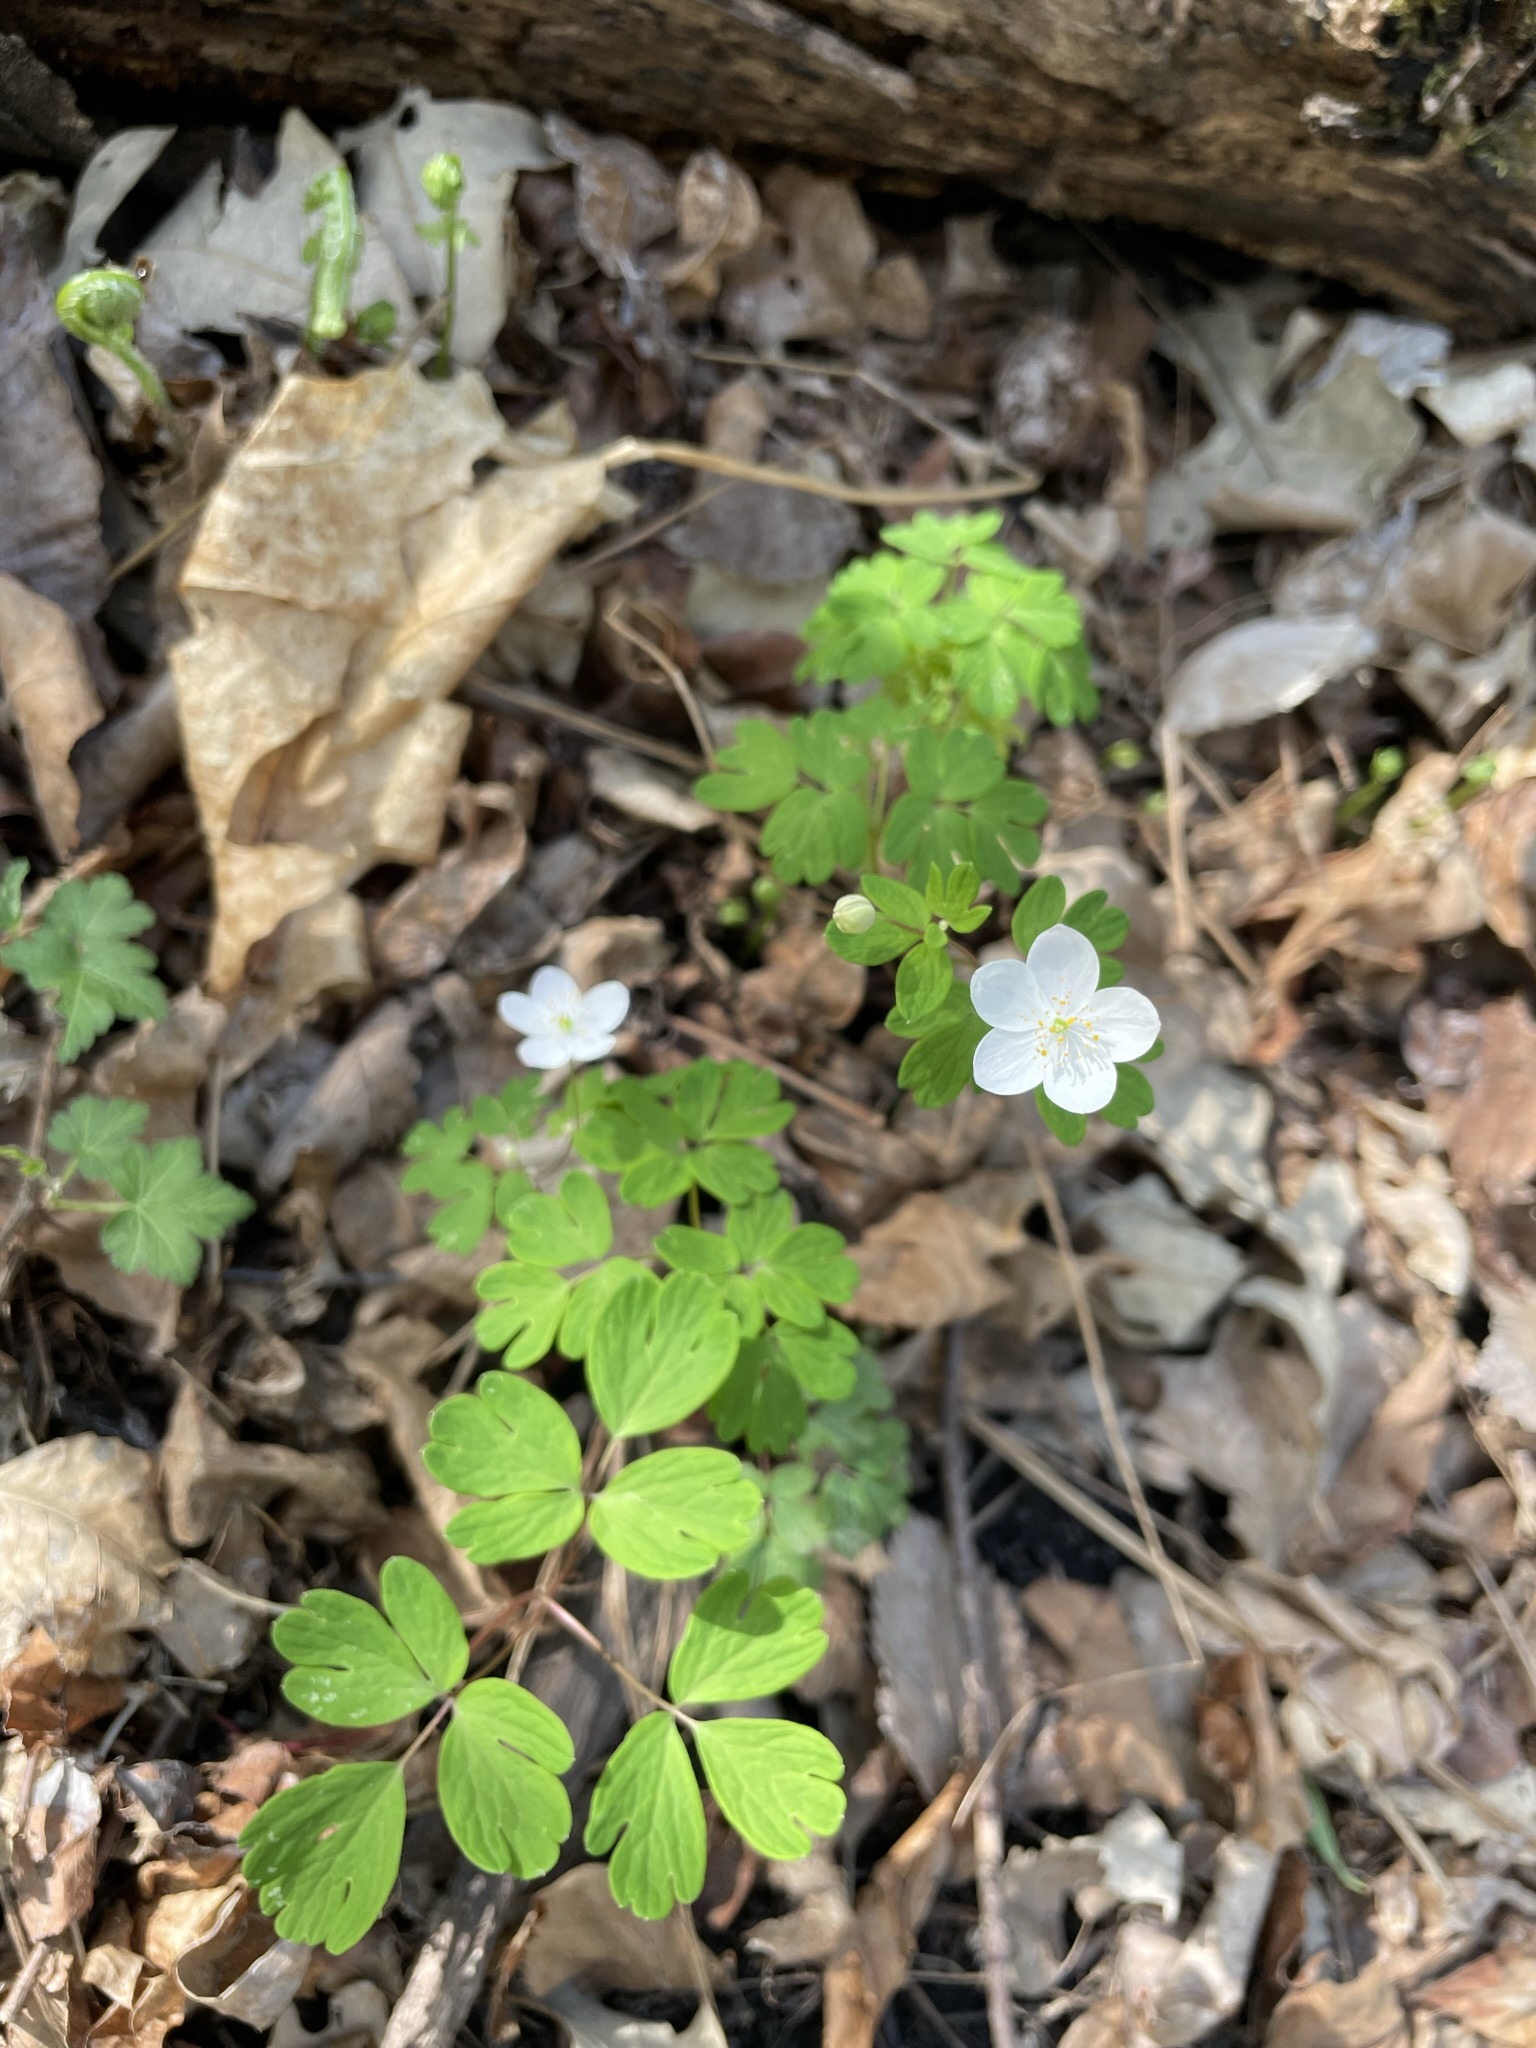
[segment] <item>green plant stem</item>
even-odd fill
[[[448,379],[452,368],[452,340],[456,308],[459,230],[458,203],[456,198],[447,214],[447,232],[445,250],[446,289],[445,302],[435,373],[439,379]]]
[[[871,833],[869,853],[870,871],[878,872],[879,850],[883,832],[889,785],[892,748],[883,742],[879,742],[874,794],[871,805]]]
[[[546,1612],[576,1640],[603,1660],[626,1685],[690,1730],[696,1725],[695,1721],[672,1703],[648,1686],[611,1654],[597,1636],[548,1593],[539,1595],[540,1603]]]
[[[66,1199],[52,1199],[47,1203],[51,1211],[109,1214],[118,1214],[129,1205],[120,1200],[116,1201],[70,1198]]]
[[[697,1184],[691,1184],[688,1190],[688,1203],[690,1222],[694,1228],[702,1228],[701,1217],[701,1207]]]

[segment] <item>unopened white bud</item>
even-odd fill
[[[850,893],[839,898],[833,910],[832,921],[839,931],[849,935],[858,935],[868,932],[876,921],[877,913],[875,906],[868,897],[858,893]]]

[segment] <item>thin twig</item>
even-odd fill
[[[616,597],[604,610],[604,622],[625,642],[639,651],[659,669],[678,697],[699,741],[701,750],[710,769],[716,767],[716,750],[700,704],[690,682],[678,664],[662,649],[629,624],[624,617],[625,603],[622,597]]]
[[[1192,1657],[1204,1658],[1179,1584],[1182,1576],[1167,1556],[1120,1421],[1098,1326],[1082,1270],[1039,1138],[1026,1128],[1023,1140],[1057,1249],[1085,1348],[1095,1399],[1120,1479],[1133,1508],[1154,1573],[1162,1585],[1178,1629]]]
[[[10,2028],[30,1994],[41,1971],[55,1950],[51,1943],[39,1942],[32,1950],[22,1968],[11,1984],[0,2006],[0,2028]]]
[[[760,1052],[724,1033],[690,1019],[669,1013],[665,1021],[682,1036],[690,1038],[727,1058],[735,1057],[759,1066],[776,1075],[787,1088],[873,1129],[885,1130],[887,1122],[882,1115],[766,1054]]]
[[[1174,914],[1171,950],[1177,954],[1190,954],[1196,949],[1196,919],[1194,915],[1185,830],[1182,760],[1177,738],[1165,720],[1158,733],[1167,803],[1168,841],[1168,871],[1173,890]]]
[[[472,668],[458,694],[491,710],[512,711],[566,725],[590,737],[653,758],[692,775],[702,774],[707,765],[703,757],[667,742],[655,739],[524,686],[505,683]]]
[[[977,1408],[967,1408],[964,1420],[968,1430],[1025,1476],[1029,1481],[1151,1576],[1158,1577],[1173,1608],[1175,1589],[1188,1608],[1202,1612],[1237,1641],[1262,1647],[1252,1629],[1232,1603],[1161,1554],[1161,1571],[1148,1544],[1064,1477],[1021,1438],[997,1424]],[[1205,1652],[1196,1645],[1191,1654],[1203,1669]]]
[[[963,1742],[967,1763],[973,1767],[995,1750],[999,1734],[997,1708],[986,1673],[986,1649],[990,1634],[983,1614],[977,1553],[970,1518],[966,1448],[961,1417],[966,1322],[958,1321],[950,1325],[947,1342],[942,1451],[944,1486],[966,1651],[961,1677],[965,1701]],[[999,1877],[1003,1856],[1003,1823],[996,1774],[991,1774],[974,1790],[972,1832],[981,1947],[992,2048],[1013,2048],[1016,2038],[1010,1980],[1011,1968],[1010,1942]]]
[[[890,485],[870,487],[851,486],[803,473],[736,459],[687,443],[625,437],[593,453],[610,471],[656,460],[742,481],[755,482],[855,505],[914,509],[944,505],[978,504],[1002,498],[1026,495],[1038,488],[1039,477],[1004,478],[973,486],[922,489]]]

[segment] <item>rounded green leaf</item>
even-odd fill
[[[614,1751],[594,1791],[584,1839],[588,1853],[601,1857],[611,1849],[610,1887],[617,1902],[643,1919],[662,1920],[678,1901],[691,1902],[702,1890],[706,1859],[706,1830],[702,1803],[687,1750],[671,1717],[658,1709],[636,1723]]]
[[[677,1270],[716,1275],[731,1273],[736,1269],[737,1259],[729,1243],[718,1233],[685,1225],[670,1225],[656,1234],[655,1247],[658,1254],[669,1266]]]
[[[482,1869],[533,1878],[552,1868],[570,1831],[572,1816],[568,1796],[557,1775],[572,1768],[574,1752],[566,1726],[550,1708],[520,1686],[498,1677],[471,1682],[458,1697],[438,1755],[438,1795],[445,1821],[467,1858]]]
[[[724,1450],[686,1448],[658,1451],[626,1467],[612,1479],[591,1506],[590,1524],[593,1541],[618,1563],[643,1576],[662,1580],[684,1578],[709,1569],[726,1553],[741,1548],[754,1533],[761,1502],[759,1492],[743,1474],[739,1458]]]
[[[468,1661],[468,1647],[462,1622],[454,1603],[433,1573],[415,1559],[400,1554],[387,1560],[380,1570],[380,1597],[387,1618],[439,1692],[451,1691],[464,1676]]]
[[[596,1319],[616,1288],[630,1277],[651,1270],[639,1261],[625,1257],[609,1257],[583,1277],[572,1283],[567,1306],[559,1328],[557,1341],[560,1351],[569,1359],[580,1360],[586,1357]]]
[[[429,1705],[441,1689],[423,1669],[404,1640],[377,1609],[360,1599],[325,1588],[307,1591],[299,1605],[278,1617],[272,1629],[273,1646],[296,1667],[283,1677],[282,1692],[292,1704],[328,1726],[379,1727]]]
[[[840,1401],[853,1391],[858,1376],[853,1361],[858,1347],[855,1333],[846,1325],[829,1318],[813,1332],[780,1326],[774,1333],[780,1351],[806,1396],[820,1401]]]
[[[751,1592],[746,1571],[728,1571],[698,1598],[670,1664],[667,1691],[679,1705],[737,1702],[769,1696],[800,1679],[820,1660],[827,1646],[821,1598],[809,1589],[776,1580]]]
[[[502,1352],[502,1362],[510,1371],[540,1362],[553,1347],[571,1296],[571,1284],[550,1268],[517,1260],[495,1264],[477,1276],[476,1294],[492,1303],[476,1320],[476,1337],[485,1350]]]
[[[557,1196],[526,1194],[514,1203],[507,1217],[508,1248],[514,1257],[548,1269],[600,1259],[612,1245],[612,1220],[607,1198],[599,1182],[584,1172],[572,1171],[564,1176]]]
[[[380,1916],[398,1874],[406,1815],[404,1776],[397,1763],[346,1763],[280,1792],[267,1800],[241,1834],[245,1877],[257,1892],[262,1911],[273,1918],[279,1936],[296,1942],[319,1943],[337,1956],[356,1944]]]
[[[587,1361],[588,1384],[599,1413],[614,1437],[637,1435],[670,1427],[706,1403],[729,1373],[739,1344],[739,1326],[706,1277],[691,1273],[673,1273],[664,1280],[640,1273],[625,1281],[602,1308],[593,1327]]]
[[[580,1441],[571,1423],[552,1397],[526,1380],[508,1373],[490,1372],[482,1375],[474,1394],[452,1396],[433,1409],[422,1459],[433,1476],[459,1493],[485,1496],[459,1512],[448,1525],[448,1536],[478,1563],[496,1563],[539,1554],[572,1536],[583,1520]]]
[[[776,1860],[796,1860],[811,1850],[812,1836],[831,1837],[841,1824],[846,1802],[838,1781],[844,1768],[837,1748],[819,1731],[788,1721],[734,1718],[700,1723],[694,1732],[705,1776],[727,1820],[758,1853]]]
[[[1019,901],[1012,919],[1012,936],[1016,947],[1026,956],[1035,939],[1047,929],[1063,920],[1067,905],[1066,887],[1057,875],[1046,875],[1038,878]]]

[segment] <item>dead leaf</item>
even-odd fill
[[[37,1216],[28,1226],[26,1241],[30,1250],[53,1260],[66,1287],[108,1312],[147,1329],[146,1356],[161,1357],[177,1339],[182,1291],[175,1283],[143,1273],[123,1274],[103,1253],[100,1242],[101,1218],[85,1213]]]
[[[306,2025],[296,2005],[280,2016],[269,2038],[268,2048],[377,2048],[384,2038],[390,2015],[390,2002],[379,1985],[359,1979],[335,1988],[329,1996],[326,2022],[317,2032]]]
[[[660,281],[670,290],[685,292],[693,301],[713,302],[721,288],[720,265],[752,247],[761,227],[761,208],[754,185],[748,176],[715,148],[694,151],[678,178],[675,199],[679,250],[660,271]]]
[[[866,292],[877,254],[876,242],[854,189],[846,181],[818,178],[794,166],[782,166],[768,180],[763,191],[769,212],[782,226],[789,252],[780,255],[766,240],[733,264],[720,303],[720,315],[729,329],[748,338],[759,355],[779,355],[788,339],[843,339],[858,331],[867,314]]]
[[[66,1756],[32,1755],[17,1738],[6,1745],[0,1784],[0,1830],[9,1848],[9,1874],[22,1924],[35,1941],[59,1934],[90,1911],[95,1895],[97,1837],[102,1815],[101,1795],[93,1775]]]
[[[1356,1978],[1342,1983],[1321,1979],[1289,1991],[1276,2006],[1265,2040],[1266,2048],[1408,2048],[1409,2028],[1397,1990],[1385,1970],[1371,1964]]]
[[[875,1577],[871,1595],[873,1644],[880,1677],[876,1706],[882,1731],[907,1765],[927,1798],[933,1798],[963,1751],[964,1671],[968,1658],[963,1643],[952,1554],[944,1529],[928,1516],[911,1514],[890,1542],[887,1562]],[[982,1565],[979,1588],[989,1616],[987,1680],[1002,1724],[1032,1691],[1022,1631],[1011,1591]]]
[[[0,1716],[6,1731],[32,1743],[58,1744],[67,1736],[114,1711],[122,1702],[124,1691],[122,1680],[66,1671],[55,1643],[43,1627],[34,1627],[17,1654],[0,1673]]]
[[[557,157],[575,166],[577,234],[604,274],[613,279],[638,276],[638,252],[671,231],[677,219],[672,180],[651,152],[626,137],[592,135],[561,114],[548,114],[544,122],[545,137]]]
[[[1214,1893],[1194,1930],[1184,1942],[1143,1921],[1131,1920],[1122,1930],[1115,1968],[1115,1984],[1128,2009],[1131,2042],[1154,2048],[1189,2048],[1238,2010],[1269,1900],[1276,1854],[1253,1841],[1230,1836],[1216,1848]]]
[[[1061,1579],[1039,1579],[1020,1595],[1025,1614],[1067,1664],[1071,1681],[1062,1716],[1031,1749],[1021,1799],[1029,1798],[1028,1782],[1048,1761],[1064,1771],[1077,1798],[1097,1812],[1115,1813],[1129,1797],[1140,1797],[1168,1807],[1178,1807],[1187,1796],[1180,1768],[1167,1746],[1140,1657],[1114,1592]]]
[[[1464,840],[1478,870],[1489,927],[1506,946],[1529,951],[1536,947],[1536,933],[1527,878],[1533,840],[1536,836],[1536,778],[1527,777],[1508,787],[1488,792],[1465,807],[1462,818]]]
[[[1418,2003],[1451,2016],[1471,2033],[1502,2048],[1532,2048],[1536,2041],[1536,1947],[1528,1933],[1419,1990]]]
[[[929,1329],[986,1312],[1010,1298],[1010,1284],[987,1262],[989,1258],[1018,1250],[1025,1241],[1019,1221],[1031,1193],[1027,1177],[976,1175],[941,1192],[912,1194],[890,1217],[867,1228],[849,1252],[861,1269],[860,1287],[847,1313],[852,1317],[904,1328]],[[1010,1181],[1002,1211],[988,1211],[1000,1180]]]
[[[304,196],[317,177],[343,163],[339,153],[298,109],[290,108],[283,117],[277,140],[275,171],[258,193],[250,197],[226,180],[218,161],[210,163],[188,193],[148,236],[142,252],[154,264],[147,295],[150,303],[181,330],[240,333],[249,320],[278,319],[302,328],[307,318],[311,282],[301,256],[308,234]],[[376,226],[364,219],[364,253],[352,287],[352,304],[361,307],[383,299],[394,304],[404,325],[412,308],[409,288]]]
[[[1356,1561],[1411,1529],[1419,1501],[1425,1491],[1446,1424],[1446,1413],[1456,1381],[1457,1344],[1449,1335],[1429,1347],[1407,1376],[1387,1392],[1365,1433],[1328,1491],[1314,1531],[1293,1549],[1291,1564],[1299,1571],[1322,1569],[1326,1563]]]
[[[341,1048],[282,1124],[258,1170],[258,1183],[269,1192],[285,1185],[304,1160],[332,1181],[370,1150],[386,1147],[416,1118],[418,1107],[414,1085],[420,1069],[409,1051],[410,1037],[426,1012],[427,998],[419,989],[411,997],[382,1003]]]
[[[1183,310],[1176,331],[1161,345],[1200,382],[1218,423],[1202,442],[1152,481],[1147,500],[1148,544],[1152,550],[1201,545],[1213,532],[1278,528],[1347,533],[1370,522],[1386,486],[1413,458],[1424,435],[1412,408],[1390,390],[1377,363],[1354,344],[1331,375],[1298,395],[1281,418],[1271,413],[1271,395],[1286,368],[1287,344],[1259,341],[1248,302],[1240,292],[1224,291],[1207,307]]]
[[[967,1782],[965,1773],[956,1771],[939,1790],[919,1817],[878,1862],[858,1894],[848,1944],[828,1965],[823,1982],[823,2048],[872,2048],[884,2009],[904,1981],[917,1938],[948,1872],[953,1851],[953,1821]]]
[[[1464,447],[1482,447],[1506,434],[1516,434],[1536,417],[1536,370],[1524,362],[1507,362],[1486,370],[1454,375],[1418,391],[1420,401]]]
[[[1515,1292],[1484,1284],[1491,1315],[1490,1330],[1473,1364],[1465,1371],[1466,1380],[1522,1429],[1536,1434],[1536,1302],[1528,1291]]]
[[[735,1018],[740,1035],[753,1047],[779,1059],[789,1059],[807,1049],[823,1046],[827,1032],[841,1030],[854,1019],[863,1003],[867,970],[832,953],[815,925],[792,925],[775,933],[764,948],[764,964],[742,976],[736,995]]]
[[[199,1133],[198,1094],[227,1021],[225,1007],[191,986],[176,993],[164,1017],[141,1025],[109,1047],[92,1070],[92,1088],[103,1094],[145,1103],[149,1110],[144,1139],[151,1142]]]
[[[603,1864],[587,1863],[561,1874],[540,1890],[534,1909],[537,1918],[522,1954],[521,1976],[532,1996],[542,1998],[565,1983],[598,1997],[612,1991],[698,1990],[697,1942],[674,1915],[660,1922],[640,1920],[614,1901]],[[725,1983],[731,1973],[723,1958],[708,1957],[710,1982]]]
[[[590,989],[605,980],[620,980],[630,986],[654,980],[672,959],[673,949],[661,919],[637,916],[589,918],[564,934],[556,955],[557,963],[572,975],[582,989]]]
[[[102,475],[52,352],[58,321],[21,225],[8,208],[0,211],[0,470],[7,482],[0,504],[0,574],[21,580],[40,598],[59,605],[74,620],[89,619],[106,599],[108,560],[101,534]]]
[[[73,623],[60,607],[11,576],[0,574],[0,683],[22,739],[41,816],[52,847],[64,859],[77,847],[80,791],[68,764],[75,741],[102,721],[102,708],[87,671]]]
[[[1300,706],[1328,682],[1368,661],[1378,648],[1378,635],[1354,613],[1339,612],[1299,617],[1271,617],[1247,621],[1215,635],[1181,663],[1169,681],[1164,702],[1164,721],[1175,732],[1196,735],[1248,724]]]
[[[727,2048],[726,2039],[713,2001],[702,1999],[689,2026],[679,2033],[665,2021],[641,2020],[604,2006],[572,1987],[563,1987],[550,1993],[545,2003],[560,2019],[568,2048]]]
[[[291,2008],[306,1978],[311,1952],[308,1946],[277,1937],[271,1921],[257,1909],[255,1896],[240,1878],[226,1888],[220,1906],[205,1931],[175,1958],[172,1975],[184,1996],[224,2017],[258,2029],[268,2028]]]
[[[445,256],[417,232],[438,218],[422,187],[421,172],[431,157],[447,150],[459,155],[465,176],[458,217],[471,230],[468,245],[459,252],[451,350],[456,363],[473,366],[483,359],[505,322],[515,276],[508,226],[509,206],[519,171],[548,169],[554,161],[544,144],[539,118],[518,106],[483,100],[436,100],[422,87],[403,88],[389,112],[366,125],[337,134],[337,148],[356,159],[358,202],[378,231],[416,298],[438,303],[446,291]],[[407,308],[400,306],[402,328]]]
[[[442,702],[564,542],[590,521],[605,488],[599,463],[537,456],[569,428],[536,421],[521,443],[506,430],[482,381],[470,374],[431,384],[405,364],[338,382],[292,376],[230,464],[209,505],[181,581],[197,629],[171,653],[188,768],[213,858],[218,906],[208,974],[216,992],[238,980],[248,949],[294,911],[311,912],[380,860],[422,865],[434,858],[470,712]],[[491,456],[504,465],[475,486],[472,465]]]
[[[1187,1348],[1196,1342],[1241,1275],[1245,1261],[1235,1248],[1183,1210],[1161,1179],[1148,1173],[1087,1205],[1082,1214],[1114,1258],[1103,1264],[1094,1284],[1107,1327],[1123,1342],[1139,1346]]]
[[[1421,519],[1407,547],[1388,561],[1372,614],[1408,632],[1423,634],[1447,647],[1479,655],[1493,646],[1509,621],[1520,592],[1536,566],[1536,535],[1530,528],[1483,506],[1452,502]]]
[[[10,2024],[11,2048],[73,2048],[76,2038],[71,2028],[70,1959],[62,1950],[54,1949],[43,1958],[35,1980]]]
[[[422,981],[442,966],[465,929],[521,870],[527,854],[527,831],[520,817],[513,814],[451,849],[399,888],[377,911],[370,921],[369,946],[373,961],[386,978],[406,984]]]
[[[382,1518],[372,1464],[349,1447],[329,1452],[304,1452],[284,1445],[235,1440],[212,1418],[202,1391],[189,1381],[184,1382],[171,1413],[160,1455],[168,1523],[177,1542],[190,1546],[206,1543],[220,1528],[234,1501],[245,1500],[261,1508],[280,1496],[289,1495],[281,1518],[291,1536],[312,1532],[339,1541],[378,1524]]]
[[[165,1536],[156,1497],[154,1460],[118,1438],[84,1434],[53,1439],[0,1465],[0,1667],[11,1665],[34,1626],[47,1630],[66,1672],[122,1669],[124,1632],[152,1625],[165,1608],[161,1579],[179,1560]]]

